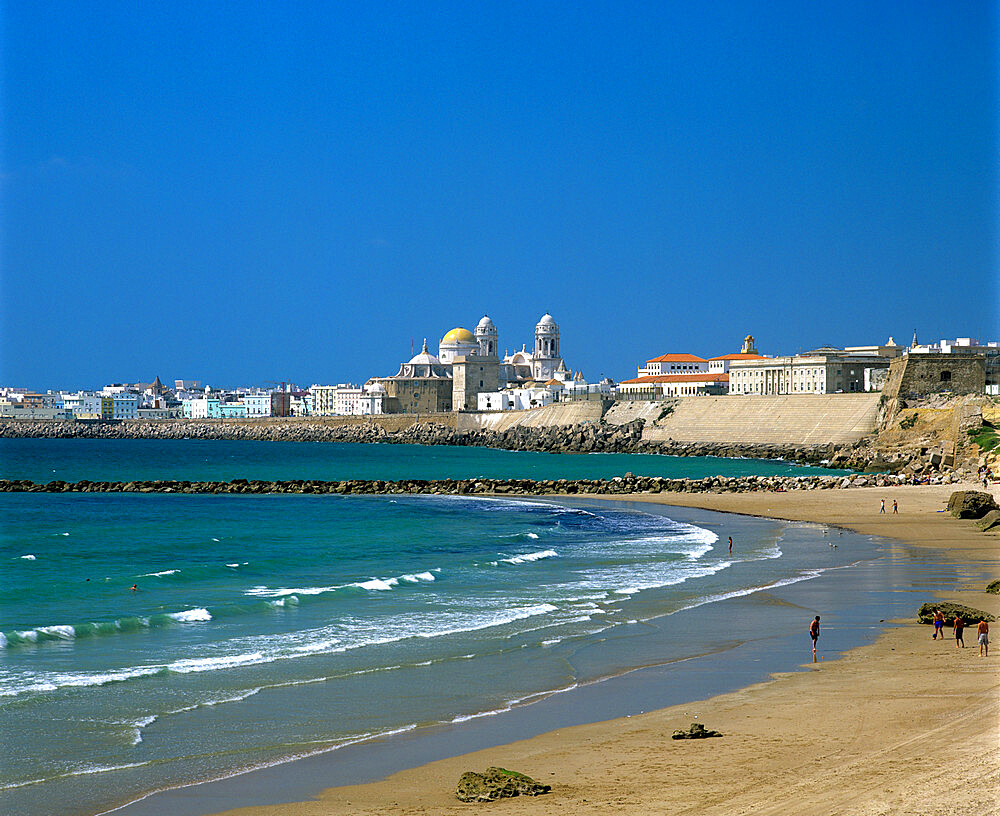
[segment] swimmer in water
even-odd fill
[[[137,584],[133,584],[131,588],[132,593],[137,591]]]

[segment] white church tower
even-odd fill
[[[494,356],[498,354],[498,333],[497,329],[490,318],[484,315],[478,324],[475,330],[475,338],[479,346],[478,354],[482,356]]]
[[[552,378],[559,367],[561,361],[559,345],[560,339],[559,328],[550,314],[546,313],[539,321],[535,328],[535,342],[532,357],[533,378],[537,381],[544,382]]]

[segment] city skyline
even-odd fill
[[[591,380],[628,377],[642,357],[683,350],[709,356],[735,350],[749,331],[765,354],[785,354],[829,344],[908,343],[915,328],[920,338],[997,337],[995,8],[972,5],[799,7],[724,4],[685,9],[585,6],[572,13],[521,6],[473,9],[447,3],[412,12],[378,4],[329,10],[321,5],[137,9],[52,2],[3,7],[0,383],[40,388],[93,387],[103,379],[183,377],[226,385],[267,380],[358,382],[390,374],[411,348],[489,314],[511,340],[525,338],[542,311],[558,316],[568,357]]]

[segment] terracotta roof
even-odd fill
[[[739,353],[735,353],[711,358],[710,359],[714,361],[719,360],[734,360],[757,359],[768,359],[763,356],[757,354]]]
[[[644,376],[623,381],[619,384],[685,383],[690,382],[704,382],[708,383],[729,382],[729,374],[701,372],[702,373],[656,375]]]
[[[660,362],[706,362],[706,359],[689,354],[667,354],[648,360],[647,363]]]

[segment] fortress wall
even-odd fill
[[[642,439],[653,442],[662,441],[813,445],[853,443],[876,430],[880,393],[852,394],[764,396],[698,396],[677,398],[673,411],[655,423],[646,422]]]
[[[516,427],[554,427],[601,421],[603,410],[602,401],[578,401],[580,402],[556,403],[543,407],[524,411],[511,411],[491,413],[463,413],[457,415],[457,430],[471,430],[483,428],[498,431],[503,431]]]

